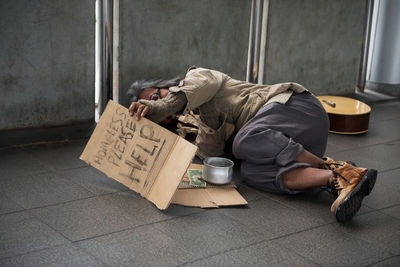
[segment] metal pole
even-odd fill
[[[109,99],[112,99],[112,26],[113,0],[103,0],[102,16],[103,20],[102,34],[102,76],[101,95],[101,99],[100,114],[102,114]]]
[[[264,73],[266,57],[265,54],[266,54],[266,50],[267,30],[268,22],[269,4],[269,0],[264,0],[263,7],[262,19],[261,36],[260,50],[259,67],[258,80],[258,84],[263,84],[264,77]]]
[[[95,5],[96,3],[96,12],[95,47],[95,105],[96,103],[95,112],[96,112],[95,117],[96,121],[98,121],[101,107],[102,105],[101,89],[102,85],[102,53],[103,49],[102,20],[102,9],[103,5],[102,0],[96,0]]]
[[[362,92],[364,91],[366,83],[366,74],[368,59],[370,41],[371,31],[372,20],[373,12],[374,0],[368,0],[367,5],[367,11],[365,29],[364,33],[362,46],[361,51],[361,56],[359,68],[359,72],[357,85],[357,89]]]
[[[113,54],[112,69],[113,73],[112,78],[113,83],[112,84],[112,96],[114,101],[118,103],[119,103],[119,4],[120,0],[114,0],[113,7]]]
[[[256,0],[255,11],[255,35],[254,48],[253,63],[252,78],[251,82],[257,82],[258,74],[260,45],[260,33],[261,33],[260,29],[261,23],[260,24],[261,16],[261,11],[262,7],[261,4],[261,0]]]
[[[252,58],[254,42],[253,41],[253,36],[254,16],[254,1],[256,0],[252,0],[251,5],[250,23],[249,32],[248,52],[247,62],[246,77],[246,81],[250,81],[251,80],[251,76],[253,65]]]

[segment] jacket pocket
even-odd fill
[[[199,147],[197,154],[202,159],[207,157],[214,156],[220,156],[224,154],[225,143],[226,131],[226,114],[222,113],[220,115],[220,121],[222,121],[221,126],[215,130],[207,126],[206,124],[202,123],[199,124],[199,129],[198,134],[195,141],[195,145]]]

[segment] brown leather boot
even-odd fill
[[[325,157],[323,158],[324,162],[318,167],[321,169],[331,170],[333,171],[338,168],[342,167],[347,163],[351,164],[349,165],[357,166],[354,162],[350,161],[336,161],[332,158],[328,157]],[[328,182],[327,186],[323,186],[320,188],[327,191],[331,194],[336,198],[338,197],[338,193],[334,185]]]
[[[376,181],[377,175],[377,171],[373,169],[359,168],[347,163],[332,170],[333,174],[333,178],[331,182],[328,186],[337,192],[337,197],[331,207],[331,211],[339,222],[344,222],[348,221],[357,213],[361,206],[362,201],[365,196],[369,195]]]
[[[348,163],[354,166],[357,166],[354,162],[350,161],[336,161],[332,158],[328,157],[326,157],[322,159],[324,159],[324,163],[322,163],[319,167],[319,168],[324,169],[334,170],[335,169],[343,166],[347,163]]]

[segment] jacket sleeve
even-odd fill
[[[184,80],[182,80],[178,86],[172,87],[170,89],[171,92],[184,92],[186,96],[187,100],[187,105],[183,111],[184,116],[190,111],[197,108],[203,104],[211,100],[217,93],[221,87],[227,76],[220,72],[201,68],[197,68],[189,71],[186,76]]]
[[[186,105],[187,100],[184,93],[180,92],[176,93],[171,92],[164,98],[156,101],[140,99],[139,102],[148,106],[150,109],[146,117],[154,122],[159,122],[168,117],[183,110]]]

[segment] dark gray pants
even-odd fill
[[[310,167],[310,164],[295,162],[295,160],[305,149],[310,152],[319,157],[324,155],[327,143],[329,123],[328,117],[324,109],[318,100],[311,93],[306,92],[299,94],[293,94],[286,104],[274,103],[269,104],[261,108],[256,115],[243,126],[239,131],[234,139],[232,148],[234,156],[241,161],[241,173],[247,183],[252,186],[265,191],[294,194],[300,192],[288,189],[283,183],[281,178],[284,173],[300,167]]]

